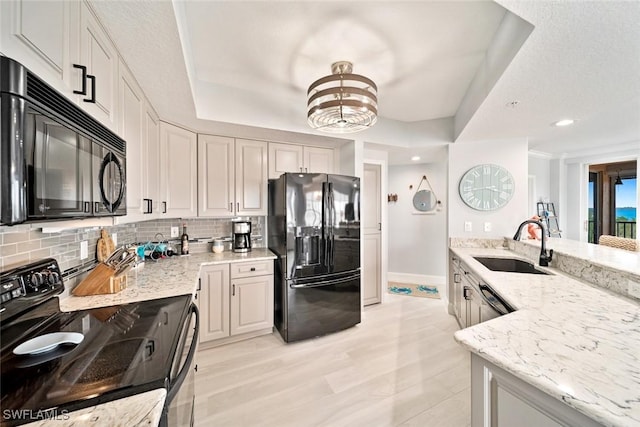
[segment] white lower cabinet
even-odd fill
[[[530,385],[475,354],[471,354],[471,427],[510,427],[514,426],[533,427],[594,427],[602,425],[593,420],[555,398]]]
[[[200,279],[199,305],[201,320],[199,343],[208,343],[213,342],[221,344],[272,332],[273,322],[273,260],[268,260],[204,266]]]

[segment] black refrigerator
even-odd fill
[[[361,322],[360,230],[360,203],[361,191],[359,178],[350,176],[304,173],[286,173],[269,183],[268,247],[279,257],[275,262],[274,290],[275,304],[274,323],[284,340],[290,342],[306,339],[345,329]]]

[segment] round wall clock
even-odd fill
[[[477,210],[486,211],[496,210],[506,205],[513,196],[515,184],[513,177],[508,170],[498,165],[492,164],[484,164],[471,167],[462,177],[459,184],[459,194],[464,203],[470,207]]]

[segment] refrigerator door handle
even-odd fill
[[[322,185],[322,189],[323,193],[322,197],[323,205],[323,226],[322,235],[324,243],[323,247],[324,263],[327,273],[329,270],[329,264],[330,266],[329,258],[330,254],[329,241],[329,226],[330,210],[328,194],[328,183],[323,181]]]
[[[300,289],[318,287],[328,286],[347,282],[352,281],[360,276],[350,276],[343,278],[337,279],[318,282],[309,283],[301,284],[291,284],[290,287],[294,289]]]
[[[328,238],[330,242],[329,251],[329,257],[328,261],[329,271],[333,273],[334,261],[334,245],[335,241],[334,236],[334,219],[335,211],[333,191],[333,185],[330,181],[328,184],[328,193],[327,200],[328,198],[329,220],[329,227]]]

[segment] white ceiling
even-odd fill
[[[347,137],[420,151],[448,142],[463,143],[487,139],[528,138],[531,149],[558,155],[601,146],[640,146],[640,2],[498,1],[442,1],[294,1],[132,1],[93,0],[94,8],[148,97],[163,118],[199,128],[210,121],[232,123],[294,132],[302,138],[318,135],[306,126],[306,89],[312,81],[329,73],[331,61],[346,60],[354,61],[354,72],[371,77],[379,86],[380,121],[374,128]],[[492,37],[510,11],[535,27],[515,56],[473,108],[460,132],[453,133],[454,116],[459,114],[472,80],[492,65],[486,51],[497,43]],[[566,128],[551,127],[551,123],[566,117],[577,119],[576,125]],[[517,108],[506,108],[507,102],[518,100]]]

